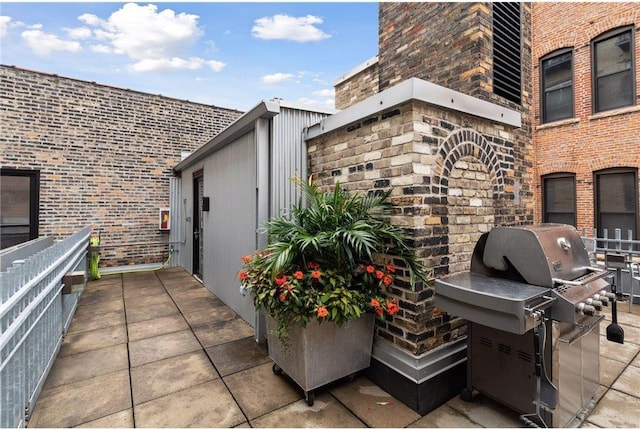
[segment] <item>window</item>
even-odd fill
[[[573,75],[572,58],[573,54],[571,50],[564,50],[550,55],[541,60],[541,92],[542,122],[545,123],[559,120],[569,118],[574,116],[573,92]]]
[[[543,221],[550,223],[559,223],[577,226],[576,217],[576,198],[575,175],[568,173],[560,173],[543,177]]]
[[[38,237],[39,171],[31,171],[8,169],[1,169],[0,192],[0,247],[3,249],[34,239]]]
[[[599,171],[595,173],[596,209],[596,226],[599,232],[607,228],[609,237],[613,237],[615,228],[621,228],[622,237],[626,239],[628,230],[632,231],[633,239],[637,239],[638,213],[638,206],[637,169],[617,168]]]
[[[633,30],[629,28],[612,31],[595,39],[592,44],[593,62],[593,112],[600,112],[634,104],[635,95]]]
[[[494,93],[518,104],[521,104],[521,32],[520,3],[508,2],[494,2],[493,7],[493,50],[494,72],[493,81]]]

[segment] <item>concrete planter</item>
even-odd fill
[[[271,331],[277,329],[277,322],[267,315],[267,334],[269,354],[274,362],[273,371],[277,374],[284,372],[304,390],[307,403],[313,405],[314,396],[313,390],[339,379],[353,374],[369,367],[370,363],[374,329],[374,314],[367,314],[362,317],[351,321],[340,328],[331,322],[319,323],[315,321],[309,322],[305,328],[296,325],[290,329],[287,347],[277,338],[271,335]]]

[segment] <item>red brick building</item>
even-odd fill
[[[534,188],[536,197],[535,221],[555,221],[573,224],[579,228],[622,229],[624,238],[631,229],[634,240],[638,238],[639,197],[638,172],[640,165],[640,108],[638,104],[640,68],[640,35],[637,30],[640,23],[640,3],[551,3],[543,2],[532,5],[532,38],[534,126],[532,135],[535,158]]]

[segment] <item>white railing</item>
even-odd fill
[[[0,273],[0,428],[24,427],[60,347],[64,332],[64,312],[62,295],[62,278],[76,267],[86,256],[90,232],[86,228],[26,259],[13,262],[13,266]]]

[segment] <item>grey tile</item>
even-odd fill
[[[614,389],[633,396],[640,398],[640,368],[631,365],[626,368],[611,387]]]
[[[193,352],[135,367],[131,369],[131,378],[134,404],[138,404],[200,384],[218,378],[218,374],[202,350]]]
[[[31,428],[36,427],[71,427],[86,423],[131,408],[131,399],[129,377],[129,373],[127,369],[111,373],[41,392],[28,426]]]
[[[139,307],[126,309],[127,319],[127,323],[133,323],[172,315],[178,313],[178,309],[173,302],[164,302],[166,303]]]
[[[469,420],[467,417],[445,404],[444,404],[408,426],[411,428],[451,428],[474,427],[482,427],[482,426]]]
[[[160,295],[167,294],[167,292],[161,284],[156,285],[134,288],[132,287],[125,289],[123,294],[125,299],[129,299],[138,297],[147,296]]]
[[[129,343],[129,353],[131,368],[148,363],[187,353],[201,349],[200,345],[191,331],[187,330],[177,332],[158,336],[135,341]]]
[[[352,412],[362,420],[370,427],[404,427],[419,419],[422,416],[383,390],[365,377],[361,376],[350,382],[344,380],[334,384],[330,390],[331,394],[335,397]]]
[[[257,366],[271,361],[266,351],[258,346],[253,337],[243,339],[210,347],[205,349],[218,371],[223,377],[232,373]]]
[[[192,328],[231,320],[238,317],[236,313],[226,306],[193,312],[184,314],[184,317]]]
[[[601,354],[599,363],[600,369],[600,384],[610,387],[613,382],[615,381],[625,368],[625,364],[621,362],[608,358]]]
[[[174,298],[178,307],[182,313],[189,313],[198,311],[215,309],[226,305],[220,299],[212,295],[211,296],[186,299],[180,299],[177,297]]]
[[[213,293],[201,285],[192,285],[191,286],[172,289],[168,289],[169,293],[176,302],[180,302],[200,298],[208,298],[212,297],[217,298]]]
[[[519,414],[512,410],[480,394],[474,397],[473,402],[467,402],[462,400],[457,396],[448,401],[446,404],[464,416],[472,422],[487,427],[520,427],[522,424],[519,418]]]
[[[634,396],[628,395],[613,389],[609,389],[602,398],[588,417],[586,421],[601,427],[637,427],[640,420],[640,398]]]
[[[242,423],[246,420],[233,398],[220,379],[202,384],[134,406],[136,421],[136,427],[231,427]]]
[[[211,325],[200,326],[193,329],[194,333],[205,348],[245,338],[254,336],[254,330],[250,325],[240,318]]]
[[[121,297],[117,297],[112,300],[103,302],[97,304],[79,305],[78,306],[75,313],[75,316],[82,317],[86,317],[91,315],[107,313],[112,312],[124,312],[124,301]]]
[[[294,384],[287,379],[281,376],[275,375],[272,370],[272,363],[267,363],[262,365],[233,374],[223,378],[228,388],[244,412],[250,420],[268,413],[294,402],[302,398],[302,392],[296,388]]]
[[[90,378],[128,368],[128,362],[127,347],[125,343],[113,346],[57,358],[45,383],[43,389],[49,389],[63,385],[73,383]]]
[[[96,330],[125,324],[124,310],[114,311],[105,313],[93,314],[76,314],[72,321],[68,334],[72,334],[76,333]]]
[[[131,309],[135,309],[139,307],[147,307],[161,305],[174,305],[173,301],[167,293],[157,293],[159,294],[145,295],[125,298],[125,303],[127,311]]]
[[[109,347],[114,345],[127,343],[127,329],[125,325],[119,325],[111,327],[66,335],[57,358],[79,353]]]
[[[366,427],[366,425],[340,404],[330,395],[325,393],[316,398],[313,406],[309,407],[303,399],[249,422],[254,427],[303,427],[312,428],[322,427],[326,428],[349,427]]]
[[[76,427],[99,428],[106,428],[110,427],[115,428],[134,428],[133,414],[133,410],[134,409],[130,408],[95,420],[76,426]]]
[[[605,356],[611,359],[628,364],[633,360],[640,350],[640,345],[638,345],[631,343],[620,344],[608,341],[604,336],[600,336],[600,352],[602,356]]]
[[[189,329],[189,326],[186,322],[181,314],[174,314],[169,316],[151,319],[139,322],[129,323],[127,327],[129,337],[129,341],[136,341],[142,339]]]
[[[82,296],[78,304],[79,306],[88,305],[100,304],[106,302],[121,299],[123,296],[122,289],[120,288],[114,289],[94,291],[85,291]]]

